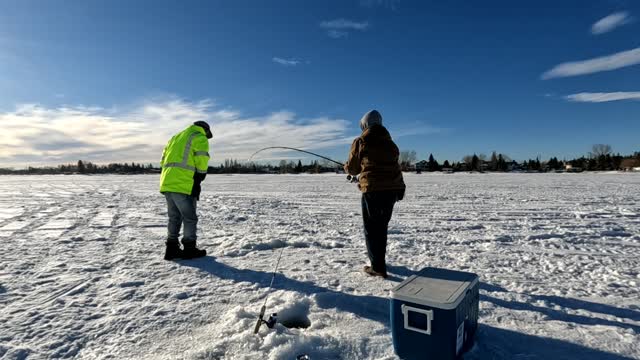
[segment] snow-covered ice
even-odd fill
[[[97,359],[293,359],[303,353],[314,359],[394,359],[388,312],[389,289],[426,265],[475,272],[481,277],[480,327],[476,344],[465,359],[640,359],[640,174],[456,174],[406,174],[407,197],[397,205],[391,222],[388,251],[390,280],[369,278],[361,271],[366,259],[361,220],[359,191],[341,175],[220,175],[207,177],[200,207],[200,243],[212,256],[197,260],[172,262],[162,261],[166,211],[163,197],[157,191],[158,176],[0,176],[0,357],[4,359],[76,358]],[[267,313],[278,312],[281,323],[272,330],[263,327],[258,335],[252,334],[256,316],[264,300],[277,256],[283,248],[284,255],[267,303]]]

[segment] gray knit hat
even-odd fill
[[[361,118],[360,123],[360,127],[362,131],[366,130],[374,125],[382,125],[382,117],[380,113],[376,110],[372,110],[368,112]]]

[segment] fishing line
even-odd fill
[[[332,159],[319,154],[304,150],[290,147],[275,146],[273,147],[266,147],[259,150],[252,154],[248,159],[248,161],[252,161],[250,160],[257,154],[265,150],[274,149],[283,149],[296,151],[305,153],[324,159],[334,163],[341,166],[345,165],[342,163]]]

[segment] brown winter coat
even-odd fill
[[[351,147],[349,158],[344,167],[346,172],[351,175],[359,175],[359,188],[363,193],[392,190],[398,190],[403,193],[405,189],[402,173],[398,162],[399,154],[399,149],[393,141],[387,129],[381,125],[376,125],[364,130],[360,137],[356,138]]]

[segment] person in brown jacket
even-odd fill
[[[363,116],[359,123],[363,133],[352,144],[348,160],[344,167],[345,171],[350,175],[354,176],[358,175],[358,186],[362,193],[362,211],[364,226],[364,231],[370,266],[365,266],[364,270],[368,275],[387,277],[385,256],[386,252],[388,224],[391,218],[394,205],[396,201],[402,200],[406,188],[398,161],[399,157],[399,150],[386,128],[382,124],[382,115],[376,110],[371,110]]]

